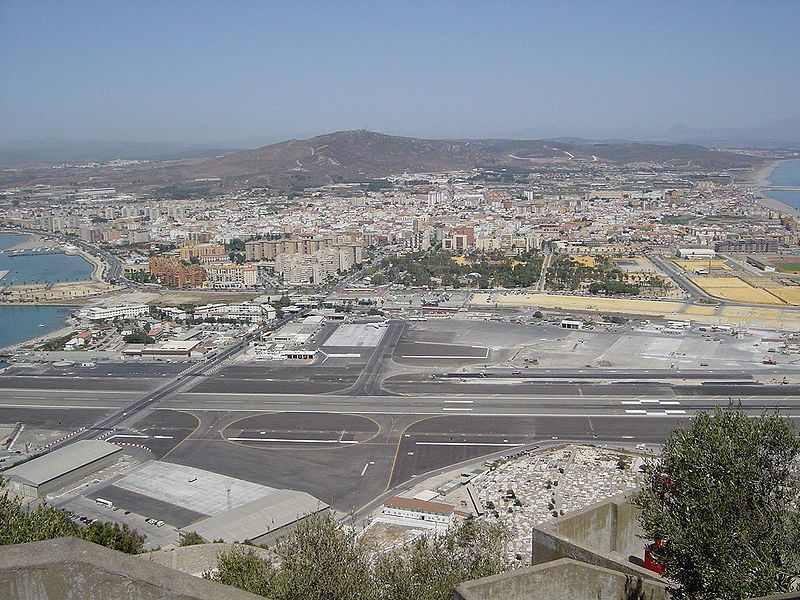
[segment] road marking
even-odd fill
[[[424,442],[416,441],[415,445],[432,446],[479,446],[502,447],[517,447],[525,445],[520,443],[496,443],[474,442]]]
[[[470,407],[445,407],[441,409],[444,411],[471,411],[474,409]]]
[[[626,414],[635,414],[646,415],[649,413],[645,410],[639,409],[627,409],[625,410]]]
[[[151,436],[155,439],[174,439],[174,437],[173,436],[157,435],[153,435],[155,436]]]
[[[123,438],[128,438],[145,439],[149,439],[149,436],[145,435],[123,434],[115,434],[106,439]]]
[[[226,438],[231,441],[243,441],[266,442],[306,443],[317,443],[340,444],[356,444],[359,442],[355,440],[341,440],[336,439],[332,440],[310,439],[271,438],[259,438],[239,437],[233,438]]]
[[[437,355],[402,355],[401,358],[408,359],[448,359],[465,360],[484,359],[488,356],[466,356],[444,355],[441,356]]]
[[[640,401],[636,400],[634,401],[621,401],[620,403],[623,405],[639,405],[640,403]]]
[[[475,402],[472,400],[445,400],[442,402],[447,403],[458,403],[471,404]]]
[[[660,403],[660,400],[656,399],[643,399],[639,401],[643,404],[656,404]]]
[[[661,401],[660,404],[663,405],[680,405],[680,402],[678,401]]]
[[[68,405],[62,404],[52,405],[30,404],[18,404],[4,403],[0,400],[0,406],[4,407],[21,408],[36,408],[59,409],[119,409],[121,406],[99,406],[93,405],[89,406],[81,405]]]
[[[685,410],[664,410],[665,414],[671,415],[672,414],[687,414],[687,411]]]
[[[365,464],[360,476],[363,477],[365,474],[368,468],[369,464],[369,462],[368,462]]]

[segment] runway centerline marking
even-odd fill
[[[348,440],[328,439],[324,440],[320,439],[302,439],[280,438],[261,438],[239,437],[225,438],[231,441],[251,441],[255,442],[290,443],[316,443],[339,444],[358,444],[358,441],[354,440]]]
[[[517,447],[525,445],[521,443],[497,443],[475,442],[422,442],[418,441],[414,444],[425,446],[479,446],[502,447]]]

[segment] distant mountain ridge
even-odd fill
[[[640,163],[717,170],[752,167],[765,159],[748,153],[714,150],[698,145],[616,140],[594,141],[572,138],[525,140],[501,139],[429,139],[395,136],[364,130],[350,130],[321,135],[302,140],[291,139],[252,150],[219,152],[212,157],[193,156],[183,159],[152,160],[144,164],[101,166],[92,169],[70,168],[55,170],[40,164],[17,169],[4,169],[0,174],[0,185],[22,185],[31,183],[60,184],[67,178],[71,181],[91,180],[94,185],[101,182],[124,189],[154,189],[177,188],[205,193],[212,189],[267,187],[279,189],[300,189],[335,182],[361,181],[405,173],[423,173],[509,167],[534,168],[543,164],[574,163],[591,164],[597,162],[623,164]],[[109,158],[132,158],[137,155],[109,155]]]
[[[304,140],[291,140],[197,162],[180,171],[187,177],[216,177],[277,182],[283,178],[324,180],[378,177],[392,174],[457,170],[506,165],[525,166],[541,160],[602,161],[620,163],[646,162],[688,165],[714,169],[748,167],[758,162],[757,158],[743,154],[713,150],[698,145],[618,141],[594,142],[576,139],[540,140],[494,140],[490,139],[440,140],[395,136],[364,130],[333,132]]]

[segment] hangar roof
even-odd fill
[[[219,513],[190,525],[186,529],[194,531],[207,540],[223,539],[227,542],[252,540],[292,523],[310,514],[319,512],[328,508],[327,504],[304,492],[290,490],[276,489],[274,492],[230,510]]]
[[[94,440],[81,440],[73,443],[5,471],[4,475],[10,478],[24,481],[32,485],[38,486],[93,462],[122,451],[120,447],[104,441]]]

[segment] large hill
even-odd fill
[[[646,162],[714,169],[745,167],[753,165],[758,159],[747,155],[709,149],[698,145],[647,143],[621,141],[599,142],[572,139],[566,140],[435,140],[393,136],[362,130],[330,133],[304,140],[291,140],[199,162],[181,170],[186,175],[242,180],[265,180],[277,183],[288,178],[324,181],[377,177],[393,174],[454,170],[497,165],[529,166],[539,161],[604,161],[618,163]]]
[[[336,132],[302,140],[290,140],[257,148],[209,158],[157,161],[131,166],[100,167],[96,169],[65,168],[56,170],[41,165],[27,169],[6,169],[0,176],[0,184],[55,183],[66,179],[79,185],[89,180],[94,185],[115,185],[123,189],[172,189],[184,194],[186,189],[266,187],[306,187],[330,182],[366,180],[394,174],[435,172],[505,166],[530,167],[561,162],[574,164],[600,162],[623,164],[648,163],[716,170],[751,167],[762,159],[747,154],[714,150],[698,145],[617,141],[598,142],[572,138],[541,140],[436,140],[394,136],[362,130]]]

